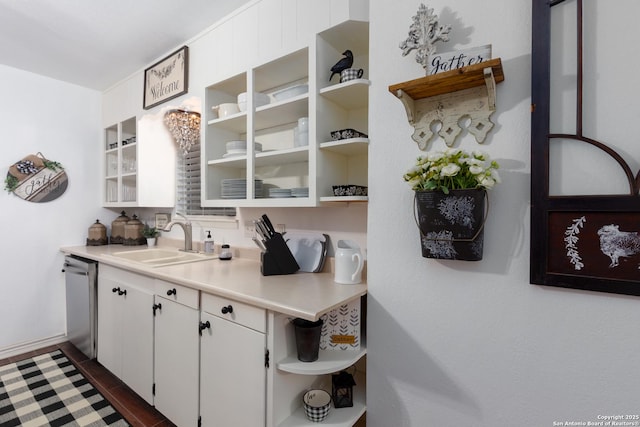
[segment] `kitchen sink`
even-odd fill
[[[189,252],[185,252],[170,249],[151,248],[147,249],[135,250],[129,251],[115,252],[110,255],[121,259],[140,263],[150,267],[156,267],[195,262],[210,260],[214,258],[210,255]]]

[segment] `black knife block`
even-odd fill
[[[263,242],[267,250],[261,254],[261,272],[263,276],[274,275],[293,274],[299,270],[299,266],[289,248],[280,233],[276,233],[269,239]]]

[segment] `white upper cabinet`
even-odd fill
[[[333,196],[332,185],[367,185],[368,132],[368,22],[347,21],[315,36],[310,46],[303,47],[225,79],[211,84],[205,88],[205,122],[203,152],[203,204],[207,206],[316,206],[325,201],[343,201],[366,200],[366,197],[349,198]],[[354,53],[354,68],[364,69],[361,77],[341,84],[339,73],[329,82],[330,70],[348,48]],[[361,137],[332,141],[332,132],[351,128],[360,132]]]
[[[175,150],[172,140],[159,115],[145,115],[139,120],[133,117],[107,127],[104,132],[104,142],[103,161],[104,165],[103,200],[103,207],[173,207],[175,203]]]

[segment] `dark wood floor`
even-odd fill
[[[63,351],[79,370],[127,420],[133,427],[147,427],[156,426],[160,427],[175,426],[154,408],[148,404],[105,368],[96,361],[89,359],[68,341],[60,344],[44,348],[28,353],[0,360],[0,366],[59,349]]]

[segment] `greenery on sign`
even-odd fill
[[[54,171],[60,170],[64,170],[64,169],[60,163],[55,161],[43,160],[44,165],[45,167]]]
[[[497,183],[501,182],[498,172],[499,166],[497,162],[490,159],[489,154],[479,151],[471,153],[462,150],[450,148],[444,151],[437,151],[417,158],[415,165],[406,172],[403,177],[409,184],[414,191],[431,190],[441,191],[447,194],[454,189],[491,189]]]
[[[12,175],[7,175],[6,179],[5,180],[5,190],[9,192],[13,192],[17,187],[19,183],[18,179]]]

